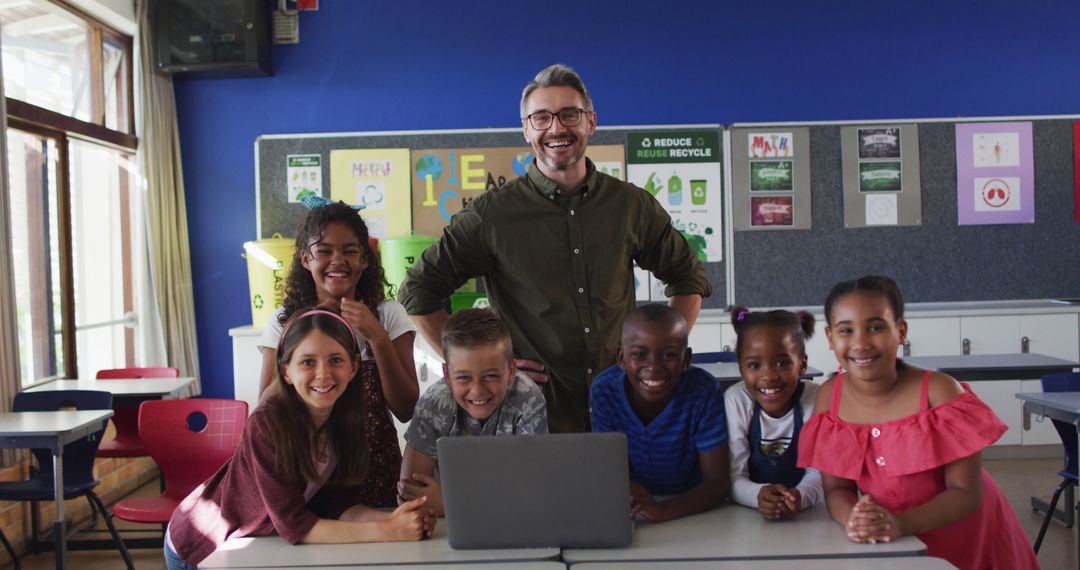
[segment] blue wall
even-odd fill
[[[616,125],[1060,114],[1080,113],[1080,46],[1075,27],[1080,20],[1080,3],[1070,0],[1017,2],[915,1],[690,2],[686,1],[552,1],[538,4],[497,0],[459,2],[323,0],[321,10],[301,14],[301,44],[274,48],[275,76],[261,79],[175,80],[184,166],[202,380],[206,397],[233,397],[229,328],[250,324],[242,242],[256,238],[254,139],[261,134],[501,127],[518,127],[517,106],[521,88],[538,69],[559,61],[577,68],[593,93],[600,124]]]

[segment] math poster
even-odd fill
[[[909,226],[921,224],[921,182],[917,126],[912,124],[841,127],[842,178],[844,205],[844,227],[849,228],[880,226]]]
[[[1080,121],[1073,122],[1074,150],[1074,217],[1076,222],[1080,222]]]
[[[1003,122],[999,123],[961,123],[956,125],[957,191],[958,221],[959,225],[1034,223],[1034,168],[1032,138],[1032,124],[1028,122]]]
[[[805,128],[777,128],[773,129],[734,129],[730,138],[732,149],[732,196],[733,226],[736,231],[809,229],[811,221],[811,197],[809,179],[809,131]]]
[[[364,205],[361,215],[367,224],[371,236],[381,239],[409,235],[411,224],[409,204],[410,186],[408,149],[359,149],[355,150],[332,150],[330,154],[330,172],[331,182],[330,199],[339,200],[351,205]]]
[[[702,261],[712,262],[721,261],[723,247],[722,236],[720,130],[696,131],[649,131],[628,134],[627,173],[629,182],[643,188],[655,197],[671,216],[674,227],[682,233]]]
[[[498,187],[513,179],[525,174],[534,157],[529,147],[462,148],[424,149],[411,151],[411,177],[413,189],[411,203],[413,230],[414,234],[438,237],[453,215],[481,193]],[[598,170],[625,180],[624,149],[623,145],[598,145],[588,147],[586,155],[596,166]]]

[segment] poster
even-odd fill
[[[651,193],[671,216],[674,227],[682,233],[702,261],[711,262],[720,261],[722,253],[721,166],[719,131],[654,131],[631,133],[627,134],[627,180]]]
[[[750,198],[751,210],[751,225],[755,227],[792,227],[794,223],[794,196],[759,197],[755,196]]]
[[[303,155],[287,155],[287,179],[288,203],[299,203],[302,198],[310,196],[323,196],[322,183],[321,154],[305,154]]]
[[[999,123],[962,123],[956,125],[957,189],[958,223],[962,225],[1034,223],[1034,170],[1032,140],[1032,124],[1028,122],[1003,122]]]
[[[759,231],[811,229],[811,202],[809,148],[809,129],[802,127],[777,127],[768,129],[761,128],[733,129],[731,139],[732,223],[736,231]]]
[[[1080,222],[1080,121],[1073,122],[1074,148],[1074,218],[1076,222]]]
[[[896,124],[892,125],[841,126],[841,144],[844,227],[849,228],[884,226],[921,225],[921,176],[917,126],[913,124]]]
[[[522,147],[420,149],[411,151],[411,178],[413,191],[411,199],[412,229],[415,234],[438,237],[453,215],[471,200],[487,190],[494,189],[517,177],[524,175],[529,164],[533,162],[531,148]],[[593,161],[599,171],[625,180],[624,149],[623,145],[596,145],[587,148],[586,156]]]
[[[330,200],[339,200],[351,205],[361,205],[365,207],[361,214],[368,226],[370,235],[379,239],[409,235],[411,223],[409,207],[410,186],[409,177],[409,151],[405,149],[358,149],[354,150],[332,150],[330,156],[331,191]]]
[[[770,158],[791,157],[794,153],[793,133],[789,132],[774,132],[760,133],[752,132],[748,134],[749,146],[749,158]]]
[[[777,161],[751,161],[750,166],[750,192],[775,191],[781,191],[790,192],[794,190],[794,162],[790,160],[781,160]]]

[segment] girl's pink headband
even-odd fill
[[[342,316],[337,313],[323,309],[313,309],[305,312],[299,316],[291,320],[282,332],[279,340],[278,351],[279,358],[282,352],[284,340],[289,329],[298,322],[310,316],[321,314],[328,315],[340,321],[350,332],[354,341],[354,345],[359,353],[360,348],[360,344],[353,327]]]

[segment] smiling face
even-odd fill
[[[585,154],[589,137],[596,131],[596,115],[592,112],[587,112],[582,115],[580,123],[573,127],[566,127],[556,116],[548,128],[544,130],[535,130],[526,118],[522,122],[525,139],[531,146],[541,172],[553,179],[556,172],[577,169],[584,173],[585,164],[581,161]],[[541,111],[547,111],[555,114],[564,109],[585,108],[584,97],[572,87],[558,86],[536,88],[525,101],[525,116]]]
[[[626,372],[631,404],[639,416],[655,416],[670,400],[681,376],[690,367],[690,350],[687,345],[687,332],[683,323],[664,321],[655,322],[638,321],[625,323],[621,343],[617,353],[617,364]]]
[[[445,380],[451,391],[454,400],[469,416],[480,421],[486,421],[499,407],[505,399],[508,387],[515,374],[515,369],[503,341],[469,347],[454,347],[446,353],[446,362],[443,366]]]
[[[760,325],[749,328],[741,333],[741,347],[739,361],[740,371],[748,391],[764,412],[775,418],[783,417],[796,403],[793,398],[799,383],[801,374],[807,369],[807,358],[791,331],[779,326]]]
[[[831,325],[825,329],[830,345],[838,361],[852,377],[863,380],[895,377],[897,350],[907,338],[907,321],[897,321],[894,310],[886,297],[880,293],[854,292],[837,299],[831,310]]]
[[[301,254],[302,264],[311,274],[315,284],[319,304],[329,304],[336,305],[344,297],[352,299],[356,294],[356,288],[363,272],[368,266],[360,241],[348,225],[338,222],[331,222],[326,225],[321,238],[311,243],[306,251]]]
[[[293,387],[310,412],[317,427],[329,417],[335,403],[345,391],[358,369],[358,363],[350,358],[347,350],[335,339],[318,329],[312,329],[295,348],[287,364],[283,367],[282,375],[286,383]]]

